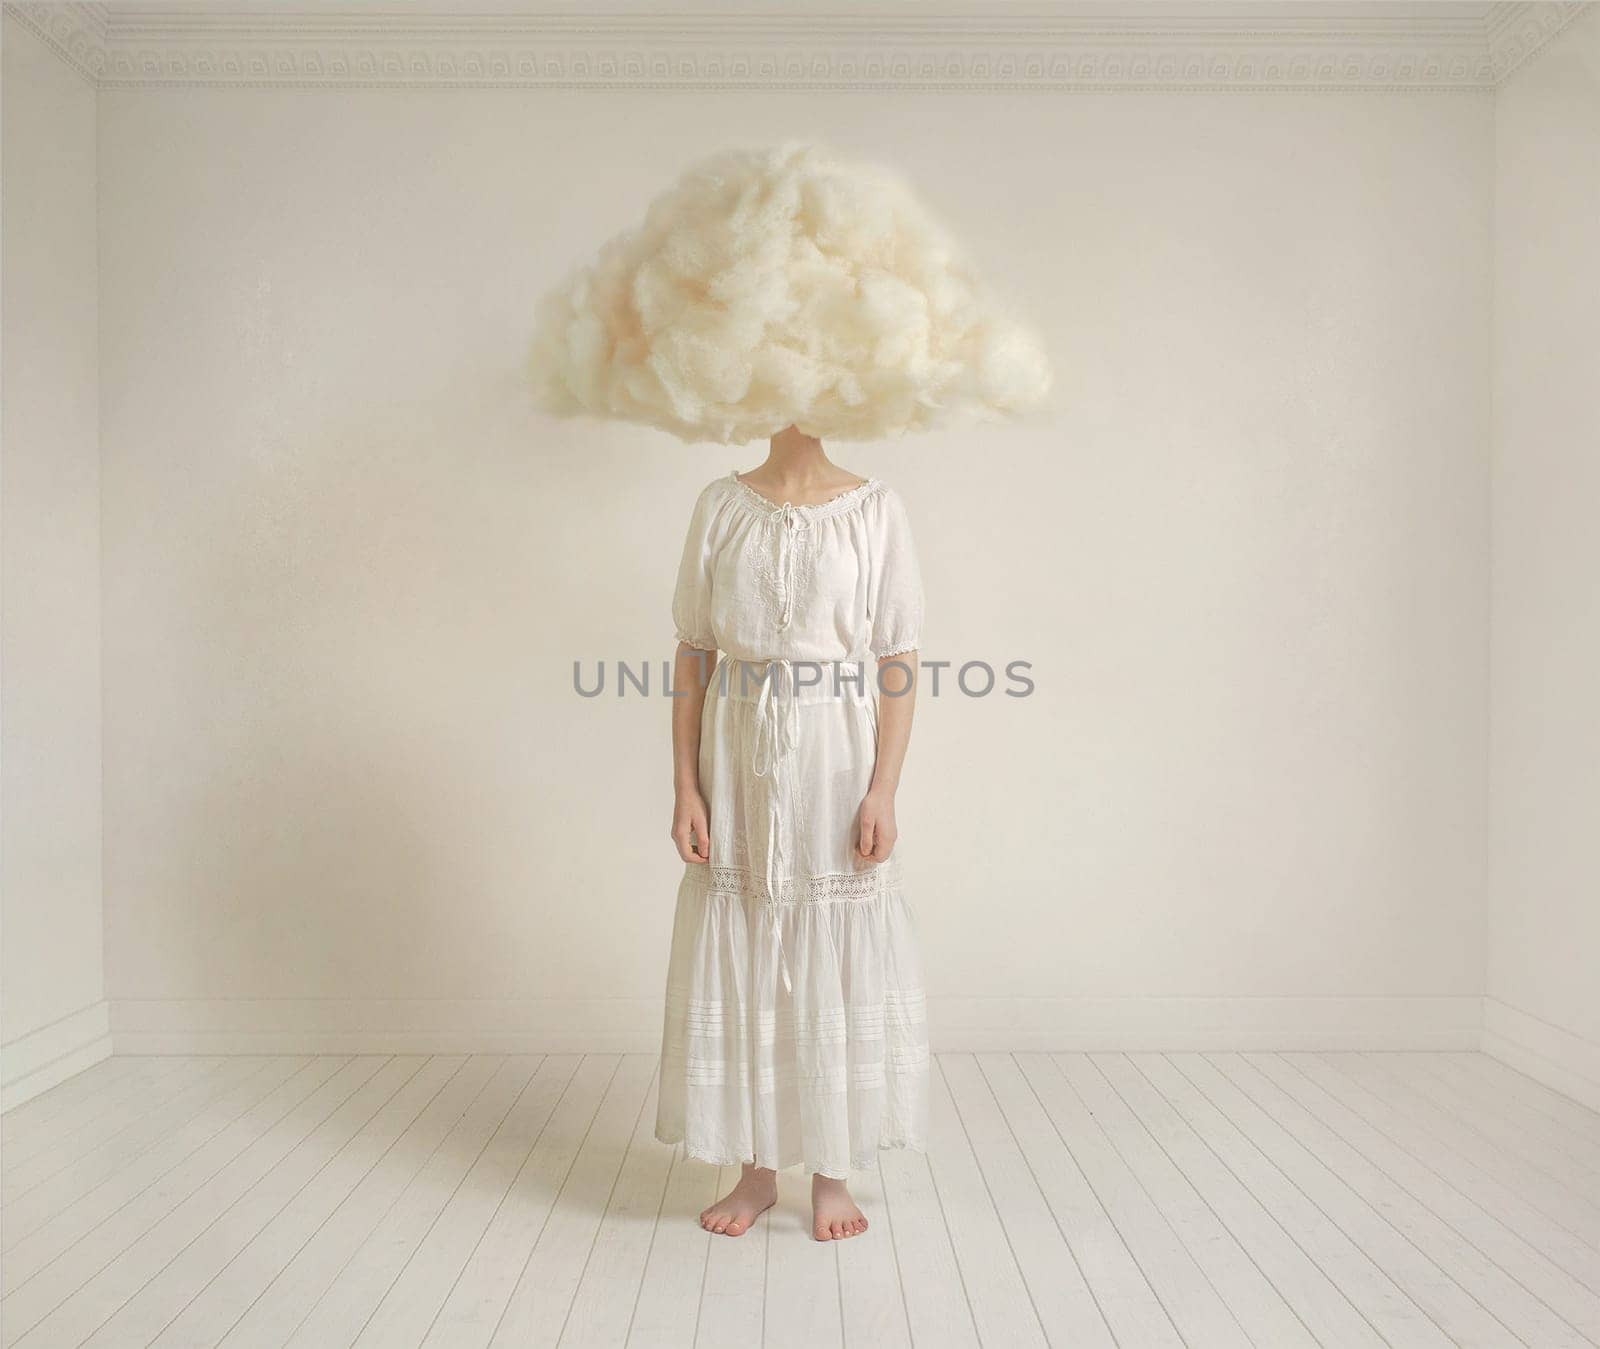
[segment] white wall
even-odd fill
[[[0,497],[0,929],[0,1101],[8,1103],[43,1089],[110,1051],[102,971],[99,497],[97,410],[96,98],[94,89],[9,16],[3,32],[3,217],[0,221],[0,279],[4,292]]]
[[[654,1044],[674,889],[666,702],[575,697],[571,661],[668,656],[671,571],[697,487],[763,451],[688,447],[641,430],[539,422],[524,410],[516,383],[532,298],[706,148],[807,132],[903,165],[1056,346],[1062,412],[1032,427],[836,451],[901,488],[913,512],[930,593],[927,658],[1034,661],[1035,698],[924,701],[901,799],[903,835],[940,1043],[1474,1043],[1484,967],[1491,100],[1471,95],[1010,95],[105,89],[101,95],[108,984],[121,1046]]]
[[[1596,846],[1596,801],[1600,796],[1600,537],[1594,516],[1600,488],[1600,11],[1591,10],[1499,92],[1495,126],[1495,361],[1493,471],[1493,835],[1486,1047],[1600,1108],[1600,852]]]

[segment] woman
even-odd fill
[[[885,483],[846,472],[827,459],[820,441],[791,425],[772,437],[767,462],[749,474],[729,473],[704,488],[692,513],[672,606],[678,641],[673,682],[674,840],[687,867],[679,889],[668,971],[656,1137],[710,1163],[743,1165],[737,1185],[700,1214],[707,1231],[738,1237],[776,1200],[776,1169],[801,1163],[812,1173],[813,1233],[818,1240],[850,1238],[868,1227],[846,1186],[850,1169],[872,1167],[879,1146],[924,1147],[928,1058],[923,994],[911,914],[900,884],[895,799],[911,727],[923,606],[921,580],[903,502]]]

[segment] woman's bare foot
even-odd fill
[[[701,1226],[709,1232],[734,1236],[744,1234],[760,1214],[775,1203],[777,1195],[776,1172],[767,1168],[758,1168],[746,1162],[743,1167],[740,1179],[729,1193],[704,1210],[700,1216]]]
[[[845,1181],[814,1173],[812,1179],[814,1235],[818,1241],[844,1239],[864,1232],[868,1225],[867,1220],[849,1194]]]

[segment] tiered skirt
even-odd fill
[[[929,1065],[924,994],[912,912],[905,896],[899,852],[882,864],[865,864],[855,855],[858,808],[871,780],[876,752],[877,694],[831,681],[796,690],[793,680],[765,700],[734,661],[723,660],[705,701],[699,771],[711,825],[711,862],[687,864],[678,891],[666,985],[656,1136],[709,1163],[793,1167],[841,1178],[874,1165],[879,1147],[925,1147]]]

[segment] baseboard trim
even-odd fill
[[[930,1037],[937,1051],[1037,1050],[1146,1052],[1276,1050],[1297,1051],[1436,1049],[1476,1049],[1481,1033],[1481,1001],[1477,996],[1225,997],[1152,997],[1104,998],[930,998]]]
[[[1483,1052],[1595,1110],[1600,1111],[1600,1044],[1533,1016],[1493,997],[1484,998]]]
[[[1143,997],[1093,998],[929,996],[930,1041],[938,1051],[1051,1050],[1474,1050],[1483,1032],[1480,997]],[[659,1045],[662,1006],[657,999],[418,999],[114,1000],[110,1020],[117,1053],[278,1053],[655,1052]]]
[[[8,1110],[36,1096],[112,1054],[109,1004],[102,999],[39,1029],[0,1046],[0,1111]]]

